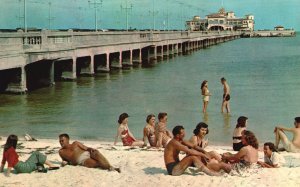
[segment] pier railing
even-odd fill
[[[109,31],[105,32],[97,31],[99,32],[76,32],[72,30],[64,31],[57,31],[43,30],[39,32],[29,32],[25,33],[21,31],[12,33],[0,33],[0,56],[3,55],[13,53],[18,53],[52,51],[80,48],[114,45],[123,44],[138,43],[153,42],[171,40],[200,38],[207,38],[225,36],[239,35],[239,32],[225,31],[196,32],[186,31],[143,31],[121,32],[123,31],[113,32]]]

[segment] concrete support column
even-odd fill
[[[130,49],[130,53],[129,64],[132,65],[133,63],[133,53],[132,49]]]
[[[20,71],[20,75],[18,73],[14,76],[20,76],[20,79],[19,82],[17,82],[9,83],[7,88],[6,90],[7,92],[18,93],[23,93],[27,92],[26,72],[25,67],[26,66],[22,66],[21,68],[20,66],[21,73]]]
[[[90,55],[91,60],[90,61],[89,67],[90,71],[90,73],[92,76],[95,72],[94,71],[94,55]]]
[[[21,69],[21,75],[20,86],[21,92],[26,92],[27,91],[27,87],[26,74],[25,66],[22,66]]]
[[[167,55],[168,57],[170,53],[169,50],[169,43],[167,46]]]
[[[164,54],[163,45],[161,47],[161,58],[163,59]]]
[[[55,61],[53,61],[51,65],[50,72],[50,85],[55,85],[55,79],[54,81],[55,76],[54,71]]]
[[[137,62],[142,63],[142,49],[140,47],[139,52],[139,61]]]
[[[72,57],[72,72],[71,79],[76,79],[77,78],[76,71],[77,73],[76,68],[76,57],[74,57],[76,56]]]
[[[156,61],[157,57],[157,46],[155,46],[154,49],[154,58]]]
[[[178,42],[178,53],[182,53],[182,47],[183,49],[182,44],[183,43],[179,44]],[[180,44],[180,48],[179,46]]]
[[[122,51],[120,51],[119,54],[119,67],[122,68]]]
[[[109,57],[110,53],[106,53],[106,67],[107,71],[110,71],[110,61],[109,63],[110,59]]]
[[[178,54],[179,53],[178,44],[175,44],[175,53]]]

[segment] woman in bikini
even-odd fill
[[[145,127],[144,128],[144,135],[143,137],[144,145],[147,145],[147,139],[151,147],[155,147],[156,145],[155,127],[155,115],[153,114],[151,114],[147,116],[146,121],[147,123]]]
[[[244,148],[244,146],[241,139],[242,137],[242,132],[247,129],[246,128],[248,118],[244,116],[240,116],[237,121],[237,124],[233,132],[233,150],[235,151],[239,151],[243,146]]]
[[[203,98],[203,113],[206,113],[207,108],[209,100],[209,98],[211,95],[208,89],[208,81],[206,80],[204,80],[201,85],[201,90]]]
[[[189,141],[194,145],[198,146],[203,149],[208,146],[208,139],[205,138],[205,137],[209,132],[207,123],[201,122],[200,123],[199,122],[193,132],[194,134],[190,139]],[[209,151],[211,152],[207,152],[208,156],[211,158],[213,158],[218,161],[221,161],[221,155],[214,151]]]
[[[115,138],[114,145],[116,145],[117,141],[120,136],[123,143],[124,146],[140,146],[140,147],[144,146],[144,142],[136,139],[130,131],[128,125],[128,119],[129,115],[126,113],[122,113],[119,117],[118,124],[119,122],[119,126],[117,130],[117,134]]]
[[[16,173],[30,173],[33,171],[38,170],[41,172],[47,172],[47,168],[46,170],[43,165],[45,164],[49,166],[48,170],[52,170],[60,168],[58,167],[57,167],[49,161],[47,160],[45,155],[37,151],[33,152],[29,158],[24,162],[23,161],[19,161],[19,156],[16,151],[17,143],[19,138],[15,135],[9,135],[7,139],[5,146],[4,144],[3,158],[1,163],[0,172],[3,172],[6,162],[8,163],[7,170],[5,174],[6,176],[10,176],[10,174],[13,167]]]

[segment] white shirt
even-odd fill
[[[270,165],[277,165],[277,167],[283,166],[281,165],[285,163],[285,159],[278,153],[276,152],[272,152],[272,154],[270,158],[266,156],[264,158],[265,163],[269,164]]]

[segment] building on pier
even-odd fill
[[[196,31],[217,30],[225,30],[244,31],[253,31],[255,22],[254,21],[254,16],[250,14],[245,16],[244,18],[240,18],[236,17],[234,12],[230,11],[231,12],[226,12],[224,8],[222,8],[216,13],[210,14],[205,17],[204,19],[201,19],[200,16],[194,16],[193,20],[187,21],[186,22],[186,28],[187,30]]]

